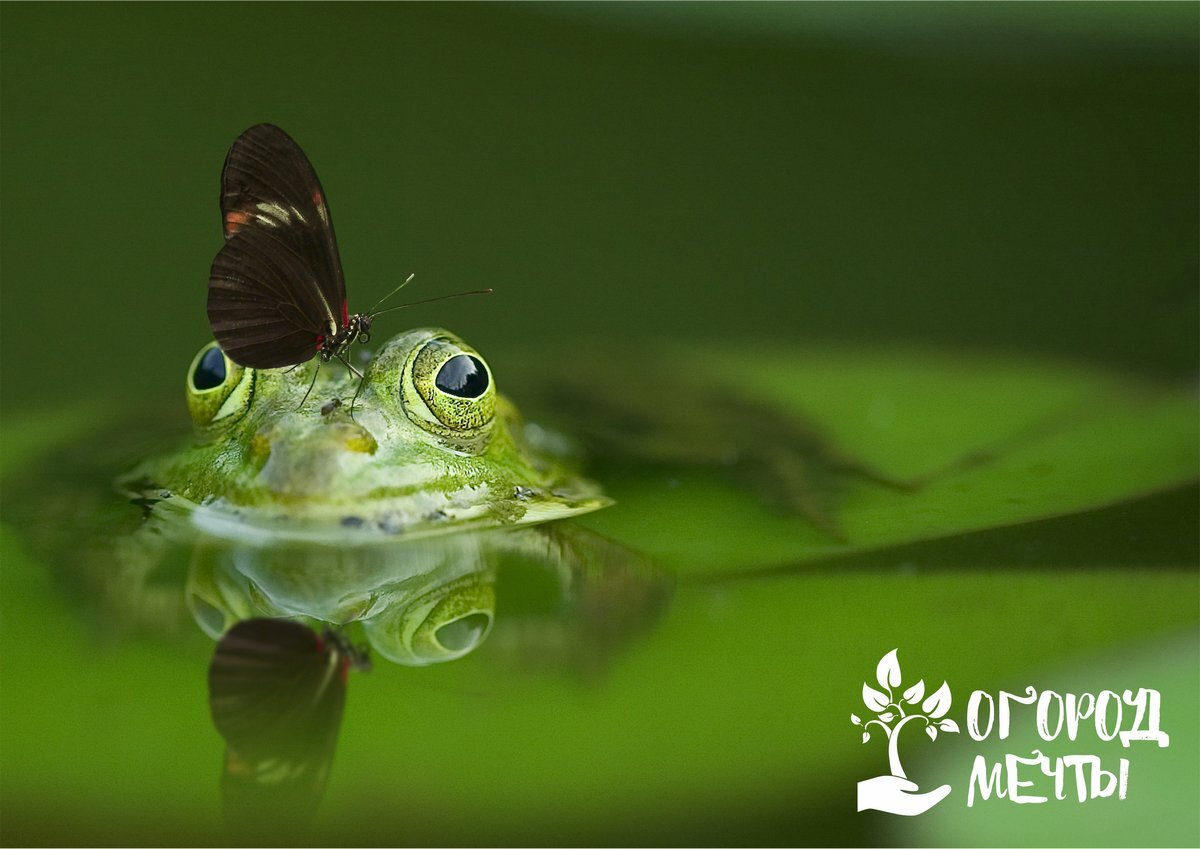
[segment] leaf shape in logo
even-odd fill
[[[851,722],[856,725],[861,725],[861,719],[857,715],[852,713],[850,716]]]
[[[888,701],[887,696],[864,683],[863,688],[863,700],[866,706],[871,710],[875,712],[883,711],[887,707]]]
[[[904,692],[903,697],[909,704],[917,704],[923,698],[925,690],[923,679],[922,679]]]
[[[887,711],[887,712],[880,714],[879,719],[885,723],[891,722],[895,718],[895,714],[891,711]]]
[[[901,673],[897,656],[897,649],[893,649],[881,658],[877,667],[877,680],[881,687],[888,690],[899,686],[901,682]]]
[[[927,726],[925,730],[931,739],[931,740],[935,740],[937,735],[937,728],[933,726]]]
[[[869,741],[870,737],[870,736],[869,732],[864,731],[862,737],[862,741],[864,744]]]
[[[922,708],[927,716],[935,719],[944,716],[947,712],[951,704],[951,694],[947,684],[945,681],[938,690],[923,703]]]
[[[938,727],[943,731],[953,733],[959,733],[959,728],[956,722],[952,719],[943,719],[938,723]]]

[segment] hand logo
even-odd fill
[[[906,816],[921,814],[946,797],[952,788],[944,784],[932,791],[920,793],[917,785],[908,779],[901,763],[898,749],[899,731],[913,722],[922,723],[930,739],[936,739],[938,732],[958,733],[959,729],[954,720],[943,718],[951,706],[951,693],[945,682],[931,695],[926,698],[923,678],[897,696],[902,685],[896,648],[880,659],[877,668],[877,681],[882,689],[876,690],[864,682],[862,694],[864,703],[877,717],[864,722],[856,715],[851,713],[851,722],[863,728],[863,744],[871,739],[870,726],[878,726],[887,739],[890,773],[859,782],[857,811],[876,810]]]

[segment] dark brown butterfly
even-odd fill
[[[281,823],[303,830],[321,798],[336,746],[345,701],[347,676],[350,668],[370,668],[365,652],[351,645],[341,633],[328,629],[319,634],[303,624],[288,620],[259,618],[234,624],[219,641],[208,671],[210,709],[214,725],[227,744],[221,786],[226,820],[235,832],[245,837],[261,828],[274,829]]]
[[[225,243],[211,266],[207,307],[211,329],[221,348],[233,361],[250,368],[276,368],[300,364],[319,354],[322,362],[341,357],[354,341],[367,342],[373,318],[383,310],[349,315],[345,284],[328,205],[315,171],[300,147],[281,128],[266,123],[250,127],[233,142],[222,171],[221,206]]]

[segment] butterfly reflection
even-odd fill
[[[219,641],[208,671],[209,699],[214,725],[226,742],[222,782],[222,802],[227,823],[235,839],[269,835],[273,841],[304,832],[322,796],[335,751],[346,695],[349,668],[369,669],[371,663],[364,650],[350,644],[343,634],[330,628],[320,633],[300,623],[284,619],[255,618],[235,623]]]

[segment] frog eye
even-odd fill
[[[413,598],[392,605],[373,617],[363,620],[364,630],[375,651],[393,662],[405,665],[420,666],[452,660],[468,654],[483,643],[490,631],[495,611],[494,575],[486,572],[468,575]]]
[[[474,399],[482,396],[490,384],[490,379],[486,367],[480,359],[468,354],[458,354],[442,364],[438,370],[434,382],[435,388],[445,394],[460,398]]]
[[[411,367],[411,388],[405,380],[401,388],[402,400],[414,421],[431,432],[450,437],[473,434],[490,425],[495,414],[495,391],[489,368],[478,354],[463,343],[447,338],[435,338],[425,343],[417,352]]]
[[[192,362],[188,372],[186,390],[189,409],[195,423],[202,427],[222,425],[235,422],[242,417],[249,408],[255,381],[254,370],[244,368],[228,358],[216,343],[212,342],[201,349]]]

